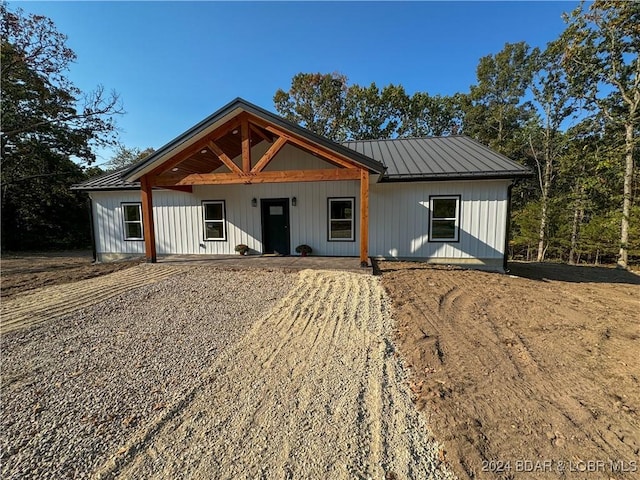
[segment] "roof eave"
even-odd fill
[[[140,185],[120,186],[114,186],[96,187],[77,185],[72,185],[69,190],[76,191],[94,192],[97,191],[113,191],[134,190],[140,190]]]
[[[397,182],[439,181],[474,180],[505,180],[523,178],[530,178],[534,173],[530,171],[515,171],[513,172],[504,172],[470,173],[466,172],[462,173],[425,174],[409,174],[385,175],[381,181],[390,183]]]

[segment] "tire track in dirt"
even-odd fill
[[[290,294],[253,326],[240,342],[223,353],[192,392],[155,422],[144,427],[95,474],[96,478],[346,478],[452,478],[438,458],[438,446],[412,404],[402,369],[390,340],[392,322],[386,300],[377,278],[354,273],[323,271],[303,271]]]
[[[628,340],[640,337],[637,323],[633,319],[638,307],[636,286],[582,285],[533,283],[529,280],[477,272],[425,268],[417,274],[415,269],[404,271],[395,264],[390,273],[383,272],[383,282],[389,289],[398,316],[402,350],[411,360],[411,365],[416,371],[413,390],[418,396],[418,406],[427,410],[458,474],[467,478],[555,478],[556,472],[494,472],[482,470],[483,461],[514,462],[518,460],[569,460],[584,459],[621,461],[635,459],[640,451],[637,375],[629,361],[633,343]],[[619,303],[614,306],[609,300],[613,295]]]
[[[37,289],[2,302],[1,311],[2,321],[0,325],[0,333],[4,334],[18,329],[36,326],[46,321],[54,320],[85,307],[99,303],[127,291],[156,282],[185,271],[182,267],[158,265],[139,265],[130,268],[106,275],[76,282]]]

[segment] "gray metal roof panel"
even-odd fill
[[[96,191],[123,190],[136,190],[140,189],[140,182],[128,182],[123,179],[122,175],[127,169],[121,169],[113,172],[108,172],[89,179],[84,182],[70,186],[72,190]]]
[[[384,177],[385,180],[411,180],[445,178],[449,179],[460,178],[510,178],[530,176],[532,172],[527,168],[515,162],[468,137],[461,136],[390,139],[382,140],[366,140],[345,142],[344,145],[355,150],[369,155],[387,166],[387,170]]]

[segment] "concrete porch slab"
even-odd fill
[[[312,269],[321,270],[340,270],[368,274],[372,274],[372,267],[361,268],[359,257],[337,257],[309,256],[305,257],[297,256],[255,255],[163,255],[158,257],[158,263],[166,264],[185,265],[191,264],[216,266],[241,269],[250,268],[278,268],[296,270]]]

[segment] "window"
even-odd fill
[[[459,241],[459,212],[460,196],[440,196],[438,197],[430,197],[430,236],[429,241],[446,241],[455,242]]]
[[[123,203],[122,206],[124,225],[125,240],[143,240],[143,229],[141,207],[141,203]]]
[[[203,207],[204,231],[204,240],[226,240],[225,211],[225,205],[224,201],[205,201],[201,203]]]
[[[329,241],[355,241],[354,230],[354,198],[328,198],[328,225]]]

